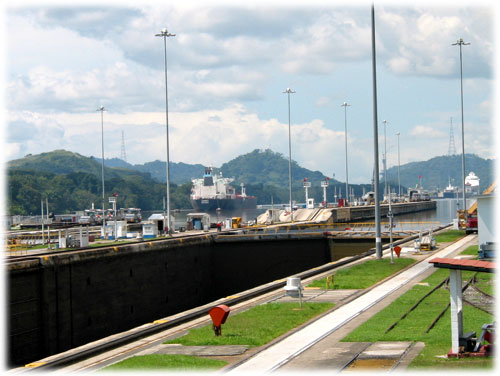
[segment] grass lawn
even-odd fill
[[[476,245],[472,246],[470,246],[467,248],[462,252],[461,251],[461,255],[471,255],[478,256],[478,246]]]
[[[303,303],[302,309],[299,308],[299,303],[269,303],[257,306],[235,315],[230,314],[226,321],[222,326],[222,336],[215,337],[211,324],[203,327],[189,330],[189,334],[164,343],[176,343],[188,346],[199,345],[248,345],[252,347],[260,346],[265,344],[323,312],[333,307],[333,303]]]
[[[448,290],[442,287],[428,297],[404,319],[397,324],[391,331],[385,333],[386,329],[400,318],[413,305],[430,290],[449,275],[449,270],[439,269],[423,282],[430,285],[417,285],[397,299],[390,305],[345,337],[343,341],[350,342],[403,341],[421,341],[425,343],[424,349],[413,361],[410,366],[411,370],[430,368],[447,369],[480,368],[491,368],[495,365],[492,358],[468,358],[459,360],[438,358],[438,356],[447,354],[451,347],[450,313],[449,309],[429,332],[425,333],[430,324],[446,306],[450,300]],[[486,313],[464,303],[463,316],[464,332],[475,331],[478,337],[481,332],[481,325],[494,322],[494,316]],[[463,278],[468,280],[474,273],[471,272],[462,272]],[[488,273],[479,273],[478,278],[492,278]]]
[[[450,242],[452,242],[466,235],[464,230],[449,230],[438,234],[435,234],[434,237],[437,243]]]
[[[122,371],[127,370],[131,371],[168,369],[173,371],[180,370],[186,371],[215,370],[225,366],[227,362],[215,359],[211,359],[182,355],[167,355],[151,354],[131,357],[102,369],[102,371]]]
[[[338,270],[334,275],[334,280],[333,287],[330,283],[330,288],[335,289],[362,289],[367,288],[415,262],[415,260],[410,258],[400,258],[394,257],[394,264],[390,264],[390,259],[387,255],[382,259],[375,259],[347,268]],[[314,281],[307,286],[312,287],[319,287],[326,290],[326,278],[325,278]]]

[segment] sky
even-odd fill
[[[124,144],[127,162],[134,164],[166,159],[166,123],[164,39],[154,36],[164,28],[176,35],[167,39],[168,114],[171,161],[216,166],[255,149],[270,149],[288,158],[288,95],[283,93],[288,87],[295,91],[290,97],[290,115],[292,158],[302,166],[345,182],[345,128],[347,124],[347,145],[350,183],[369,183],[372,177],[374,136],[371,37],[371,2],[339,2],[311,1],[305,6],[293,1],[214,2],[179,1],[103,2],[23,1],[4,6],[2,14],[4,55],[4,124],[2,135],[5,161],[59,149],[69,150],[87,156],[101,157],[101,115],[97,108],[104,106],[104,158],[120,158]],[[420,2],[415,4],[375,1],[375,8],[379,148],[380,156],[387,150],[388,167],[398,165],[398,137],[400,164],[448,154],[452,127],[456,152],[461,153],[460,48],[452,45],[459,37],[470,44],[463,47],[463,77],[465,152],[488,158],[496,158],[496,133],[493,126],[495,93],[494,50],[496,8],[491,1]]]

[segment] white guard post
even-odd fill
[[[302,292],[303,288],[301,284],[301,279],[298,277],[290,277],[288,278],[287,279],[287,283],[285,287],[284,288],[286,292],[286,295],[293,297],[299,297],[300,304],[300,308],[302,308]]]
[[[455,269],[450,269],[450,292],[451,322],[451,326],[452,346],[451,353],[455,354],[459,354],[459,341],[463,334],[463,316],[462,279],[461,270]]]

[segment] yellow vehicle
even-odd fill
[[[458,219],[458,223],[459,229],[464,230],[468,233],[472,232],[477,231],[477,201],[466,210],[457,210]],[[485,195],[489,194],[495,190],[496,184],[496,180],[482,193]]]
[[[241,217],[232,217],[232,228],[235,229],[241,227],[241,223],[242,219]]]

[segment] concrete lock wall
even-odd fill
[[[29,261],[8,265],[8,360],[10,365],[22,365],[84,344],[209,302],[330,261],[329,243],[325,239],[229,242],[215,243],[209,235],[201,237],[150,243],[146,242],[133,245],[75,252],[70,254],[52,255]]]

